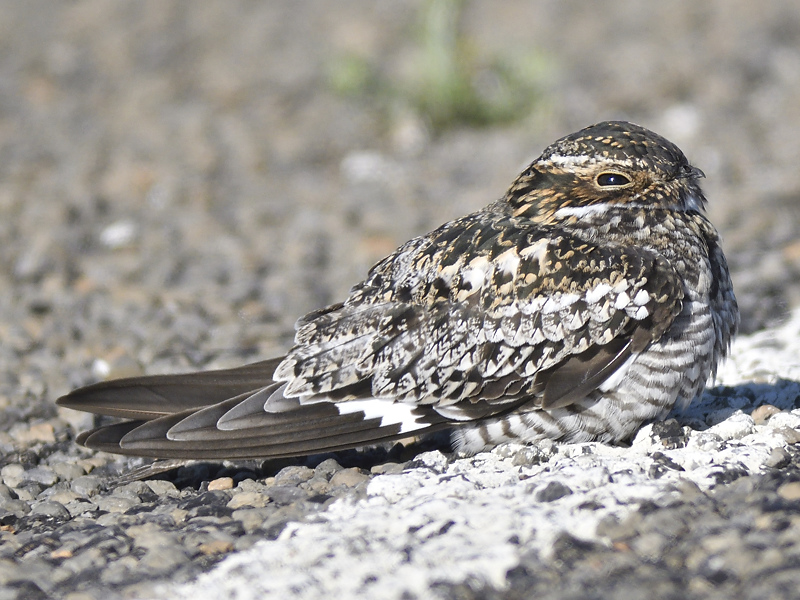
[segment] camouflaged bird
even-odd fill
[[[455,448],[471,453],[508,441],[621,441],[632,436],[643,423],[662,418],[675,406],[684,407],[699,395],[728,349],[740,317],[717,231],[703,214],[705,199],[697,181],[703,176],[674,144],[644,128],[625,122],[602,122],[558,140],[522,172],[501,200],[406,243],[376,265],[345,301],[307,315],[298,322],[295,345],[286,356],[234,369],[191,374],[143,377],[98,383],[72,392],[58,401],[63,406],[127,420],[80,435],[79,444],[111,452],[162,458],[257,458],[294,456],[348,448],[452,427]]]

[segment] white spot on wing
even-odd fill
[[[448,285],[450,285],[455,275],[460,271],[463,266],[463,260],[460,259],[454,263],[439,269],[438,276]]]
[[[536,313],[540,311],[546,300],[546,297],[540,296],[532,299],[526,302],[520,304],[520,309],[523,314],[527,315],[531,315]]]
[[[559,312],[564,309],[569,307],[577,301],[581,297],[577,294],[569,293],[563,293],[561,294],[555,294],[549,297],[544,304],[541,312],[544,314],[549,314],[555,312]]]
[[[532,258],[539,262],[540,264],[543,263],[546,256],[548,245],[548,240],[540,240],[540,241],[530,246],[526,247],[520,251],[520,256],[524,258]]]
[[[340,415],[364,412],[365,420],[377,418],[381,418],[380,427],[396,424],[401,424],[400,433],[410,432],[426,428],[429,425],[417,421],[418,415],[412,414],[415,406],[396,402],[389,399],[376,399],[351,400],[335,403]]]
[[[622,309],[628,305],[631,301],[630,297],[627,293],[623,291],[618,295],[614,305],[618,309]]]
[[[517,254],[515,249],[509,249],[496,258],[495,263],[498,269],[504,272],[512,274],[516,273],[520,260],[519,256]]]
[[[610,285],[606,283],[600,283],[593,288],[587,291],[586,294],[585,299],[588,304],[593,304],[597,303],[600,299],[609,293],[613,289]]]
[[[633,299],[633,303],[638,306],[643,306],[649,301],[650,297],[646,290],[642,289],[637,292],[637,293]]]
[[[482,288],[485,281],[486,275],[490,267],[488,260],[483,257],[478,257],[470,262],[462,271],[461,274],[462,282],[471,284],[473,290]]]

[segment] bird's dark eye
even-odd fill
[[[618,187],[625,186],[631,183],[629,178],[619,173],[614,173],[608,172],[599,174],[596,179],[597,185],[604,187]]]

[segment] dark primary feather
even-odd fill
[[[80,388],[58,399],[57,404],[74,409],[109,416],[146,420],[189,410],[202,408],[260,388],[272,383],[272,375],[281,359],[271,359],[236,368],[184,374],[135,377],[101,382]]]
[[[525,410],[555,410],[585,399],[629,360],[663,336],[681,310],[684,292],[680,274],[659,252],[645,247],[604,240],[573,216],[567,229],[555,216],[559,206],[571,206],[570,187],[558,185],[559,165],[544,174],[536,160],[500,201],[409,242],[376,265],[345,301],[307,315],[299,321],[294,348],[284,357],[229,370],[125,379],[100,383],[77,390],[57,400],[61,406],[130,420],[83,434],[78,441],[87,447],[125,454],[167,458],[259,458],[291,456],[348,448]],[[641,209],[626,209],[615,213],[615,230],[626,236],[640,229]],[[591,152],[586,135],[557,141],[542,158],[567,151]],[[667,170],[680,151],[672,145],[656,154],[658,169]],[[641,127],[624,124],[639,145]],[[636,157],[653,158],[637,144]]]

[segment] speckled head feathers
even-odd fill
[[[619,121],[605,121],[588,127],[560,139],[549,146],[518,178],[511,186],[505,199],[512,207],[514,214],[526,216],[538,222],[545,222],[558,216],[558,211],[573,216],[576,209],[602,206],[666,208],[672,210],[702,210],[705,199],[696,180],[705,176],[700,170],[690,165],[685,155],[677,146],[656,133],[635,124]]]
[[[542,154],[538,162],[544,163],[549,162],[557,164],[594,162],[628,164],[635,168],[650,169],[663,173],[667,177],[694,176],[703,175],[698,170],[690,167],[687,158],[677,146],[663,137],[643,127],[625,121],[605,121],[590,126],[564,137],[551,144]]]

